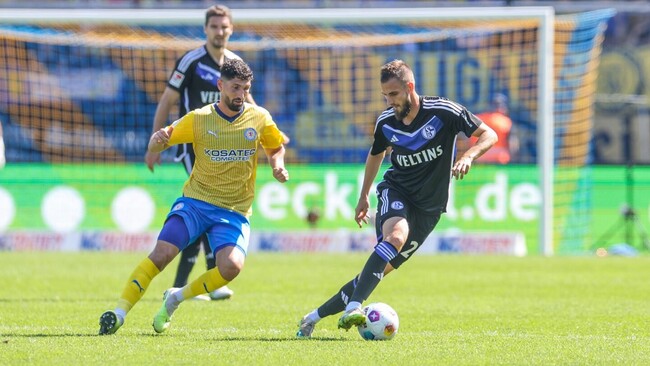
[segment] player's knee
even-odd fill
[[[155,264],[157,268],[161,271],[175,258],[179,251],[176,246],[167,242],[159,240],[156,245],[153,251],[149,255],[149,259]]]
[[[225,280],[230,281],[234,280],[238,276],[241,271],[243,267],[243,262],[241,263],[234,261],[223,261],[225,262],[217,266],[221,275]]]
[[[409,233],[409,227],[408,223],[405,218],[398,217],[394,217],[387,220],[383,227],[384,239],[386,241],[393,245],[399,252],[407,240]]]
[[[386,235],[384,240],[390,243],[398,252],[401,250],[405,243],[408,236],[408,234],[406,233],[394,232],[389,235]]]
[[[219,269],[220,273],[225,280],[232,281],[240,273],[244,265],[245,257],[244,253],[236,247],[232,246],[227,246],[217,251],[216,256],[216,265]]]

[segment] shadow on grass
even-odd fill
[[[5,334],[0,334],[0,338],[44,338],[65,337],[90,337],[99,336],[96,334],[69,333],[57,334],[46,334],[42,333],[28,334],[13,334],[3,333]],[[0,340],[0,342],[6,341],[6,339]]]
[[[315,337],[307,339],[301,339],[294,337],[280,338],[282,337],[222,337],[220,338],[213,338],[213,340],[218,341],[248,341],[271,342],[288,342],[286,341],[295,342],[302,342],[325,341],[348,341],[350,340],[345,338],[323,337]]]
[[[226,336],[222,337],[218,337],[210,338],[210,340],[220,342],[234,341],[239,342],[247,342],[245,341],[254,342],[299,342],[322,341],[349,341],[349,339],[342,337],[314,337],[307,339],[301,339],[294,336],[280,337],[265,337],[261,336],[239,337],[235,337]],[[171,334],[163,334],[141,333],[140,336],[161,337],[177,337],[177,335]]]
[[[0,303],[66,303],[79,303],[80,301],[93,302],[116,302],[116,297],[108,298],[72,298],[74,297],[66,298],[56,297],[54,298],[0,298]],[[162,297],[159,298],[144,298],[138,301],[140,303],[161,303]]]
[[[243,342],[247,341],[252,342],[299,342],[322,341],[349,341],[349,339],[342,337],[315,337],[308,339],[301,339],[294,337],[266,337],[252,336],[250,337],[222,337],[212,338],[213,341],[228,342],[228,341]],[[108,338],[115,337],[120,337],[120,335],[99,335],[95,333],[91,334],[73,333],[49,334],[42,333],[24,334],[18,334],[0,333],[0,338],[30,338],[83,337],[104,337]],[[134,335],[141,337],[172,337],[179,338],[180,335],[167,334],[163,335],[150,333],[142,333]],[[6,339],[0,339],[0,343],[9,341]],[[127,337],[131,337],[133,335],[127,335]]]

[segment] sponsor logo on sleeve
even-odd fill
[[[175,70],[171,77],[169,81],[169,84],[175,87],[179,88],[181,85],[183,81],[185,76],[180,72],[176,70]]]

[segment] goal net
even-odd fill
[[[583,250],[590,231],[590,177],[589,164],[593,98],[603,31],[612,11],[556,16],[547,8],[495,8],[439,9],[408,9],[234,10],[235,31],[228,46],[250,64],[255,74],[252,94],[258,103],[269,110],[282,130],[293,139],[288,146],[288,163],[298,167],[363,165],[377,116],[386,107],[379,90],[378,71],[383,63],[399,57],[414,67],[417,90],[423,95],[440,95],[461,103],[475,113],[488,110],[495,95],[506,94],[521,146],[508,166],[485,164],[474,170],[477,176],[454,186],[456,209],[450,207],[448,228],[472,230],[481,219],[486,230],[525,231],[528,242],[545,252]],[[98,165],[141,164],[148,141],[156,105],[178,56],[204,43],[203,10],[126,10],[96,11],[8,9],[0,16],[0,107],[9,163]],[[532,228],[514,219],[498,220],[502,203],[490,200],[507,200],[505,211],[518,213],[524,218],[535,207]],[[505,194],[495,194],[478,203],[477,195],[489,193],[489,186],[507,185]],[[324,199],[314,199],[313,205],[325,205]]]

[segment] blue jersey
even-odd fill
[[[396,119],[393,108],[386,109],[377,119],[374,134],[374,142],[371,149],[371,155],[378,155],[389,147],[393,148],[390,157],[391,165],[382,178],[385,182],[408,198],[413,205],[427,212],[442,212],[446,211],[457,133],[462,132],[469,137],[482,122],[462,105],[441,97],[424,96],[420,98],[420,109],[414,120],[408,125]]]

